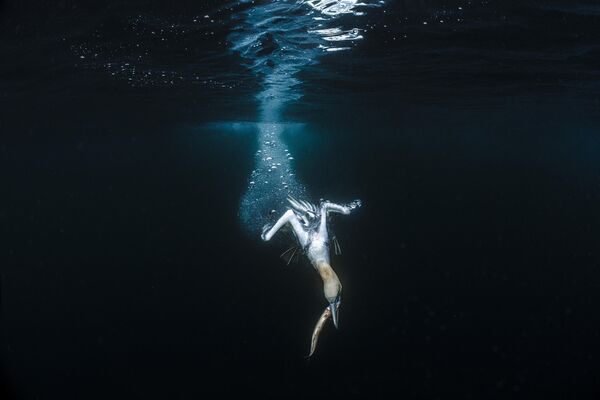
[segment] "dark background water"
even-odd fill
[[[327,56],[301,73],[303,98],[287,108],[286,120],[305,123],[305,131],[287,137],[301,177],[314,195],[342,201],[359,196],[365,205],[357,214],[336,220],[335,230],[345,253],[333,262],[345,286],[340,331],[326,327],[313,360],[305,360],[313,325],[324,304],[317,275],[302,263],[288,269],[278,257],[284,243],[266,244],[246,234],[236,215],[252,164],[255,144],[252,130],[217,129],[216,121],[255,121],[258,81],[228,49],[227,36],[234,24],[230,10],[219,2],[82,2],[66,0],[61,2],[0,2],[0,185],[0,398],[198,398],[206,395],[259,394],[267,398],[321,396],[339,397],[392,395],[404,398],[597,398],[599,361],[600,217],[600,95],[600,9],[594,1],[493,1],[468,3],[451,1],[393,1],[365,16],[366,38],[351,51]]]

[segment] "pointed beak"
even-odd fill
[[[337,330],[338,328],[338,312],[339,302],[333,302],[335,303],[330,303],[330,306],[329,306],[331,313],[331,317],[334,325]]]

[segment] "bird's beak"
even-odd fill
[[[338,328],[338,312],[339,302],[334,302],[329,304],[331,305],[329,306],[331,313],[331,317],[334,325],[337,330]]]

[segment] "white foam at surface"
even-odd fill
[[[355,8],[358,7],[367,5],[367,4],[358,2],[357,0],[308,0],[306,3],[312,7],[313,9],[317,10],[326,15],[334,16],[342,14],[353,13]]]

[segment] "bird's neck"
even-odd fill
[[[322,261],[315,263],[315,267],[322,279],[324,283],[335,283],[341,285],[339,279],[337,275],[329,263]]]

